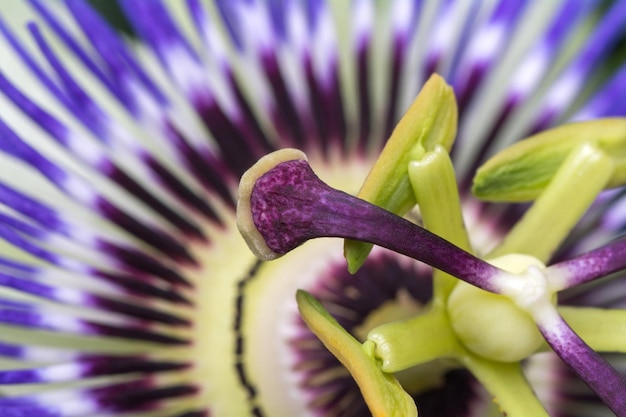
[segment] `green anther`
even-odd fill
[[[613,161],[614,169],[610,178],[606,185],[607,188],[615,187],[626,183],[626,118],[610,118],[570,124],[542,132],[508,147],[485,163],[478,171],[474,179],[473,192],[479,198],[490,201],[527,201],[536,199],[543,192],[571,152],[585,143],[592,145],[605,152]],[[570,182],[574,189],[578,186]]]
[[[305,291],[301,290],[297,292],[296,298],[301,315],[307,325],[326,347],[348,370],[357,383],[366,402],[371,412],[374,417],[417,417],[417,410],[413,399],[406,393],[393,375],[382,371],[375,356],[375,347],[371,341],[362,344],[342,328],[339,324],[325,309],[319,301]]]
[[[605,151],[600,150],[597,145],[583,143],[571,150],[554,174],[550,182],[523,217],[508,234],[504,240],[488,257],[497,257],[511,253],[523,253],[534,257],[545,263],[580,219],[584,213],[611,179],[614,172],[614,157],[607,155]]]
[[[358,197],[399,215],[405,215],[416,203],[408,177],[407,167],[409,162],[425,151],[432,151],[438,145],[443,146],[446,150],[450,149],[456,136],[457,122],[457,109],[453,89],[439,76],[434,73],[425,84],[417,97],[395,128],[359,192]],[[355,273],[366,259],[373,245],[360,242],[345,241],[344,254],[348,263],[348,268],[351,273]]]
[[[447,150],[442,145],[436,145],[435,149],[423,155],[417,160],[411,161],[408,168],[409,177],[425,228],[429,230],[468,252],[472,251],[467,232],[463,220],[460,200],[453,166]],[[440,271],[436,271],[434,278],[434,303],[443,302],[459,280]]]
[[[375,343],[376,348],[375,354],[382,361],[381,368],[385,372],[396,372],[440,358],[455,356],[461,349],[449,323],[445,309],[435,309],[428,312],[407,320],[384,324],[370,331],[367,338]]]
[[[564,319],[581,338],[594,350],[598,352],[617,352],[626,353],[626,309],[614,309],[570,307],[559,307],[558,311]]]

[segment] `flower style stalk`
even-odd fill
[[[515,294],[526,294],[519,278],[532,265],[540,270],[532,282],[548,284],[541,298],[594,350],[623,375],[625,298],[619,236],[625,225],[623,189],[623,169],[621,133],[626,107],[626,70],[623,49],[626,9],[625,2],[562,1],[264,0],[114,0],[128,24],[121,34],[84,0],[8,0],[0,3],[0,397],[0,417],[75,417],[368,416],[371,409],[424,417],[517,415],[573,417],[581,409],[593,416],[612,415],[605,401],[589,390],[545,342],[553,328],[557,342],[567,329],[550,324],[542,335],[535,323],[557,315],[534,318]],[[237,186],[243,173],[262,157],[284,147],[301,149],[324,182],[346,193],[344,202],[352,208],[352,194],[384,209],[358,211],[354,217],[393,221],[421,256],[447,270],[450,274],[395,252],[355,240],[315,239],[271,262],[259,261],[249,250],[236,225]],[[394,244],[396,236],[369,227],[351,231],[354,238],[372,232]],[[587,379],[584,366],[606,369],[594,356],[576,368]],[[336,338],[321,341],[308,327],[323,335],[332,325]],[[464,276],[502,296],[460,281],[452,275]],[[466,261],[452,265],[445,253]],[[349,223],[330,221],[321,230]]]
[[[292,152],[282,150],[277,158],[297,158],[282,162],[260,177],[256,169],[249,170],[242,178],[242,191],[240,195],[242,206],[238,211],[240,230],[255,253],[263,259],[270,260],[286,253],[312,238],[325,237],[338,237],[369,242],[409,256],[463,279],[482,289],[494,291],[495,287],[490,285],[491,278],[501,271],[433,234],[393,214],[343,192],[331,188],[319,180],[310,168],[303,154],[297,151]],[[267,156],[272,162],[260,160],[260,166],[264,167],[275,161],[275,154]],[[249,233],[254,228],[257,232]]]

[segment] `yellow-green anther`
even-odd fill
[[[583,340],[594,350],[598,352],[617,352],[626,353],[626,309],[617,309],[569,307],[559,307],[558,310],[562,317]]]
[[[527,201],[536,199],[545,189],[570,153],[585,143],[591,144],[604,151],[613,160],[614,170],[605,187],[610,188],[626,183],[626,118],[610,118],[570,124],[545,131],[512,145],[496,155],[479,168],[474,179],[473,192],[479,198],[491,201]]]
[[[423,221],[424,227],[468,252],[472,250],[463,220],[460,200],[453,166],[447,150],[442,145],[436,145],[434,150],[426,153],[418,160],[410,161],[408,169],[409,178]],[[434,277],[434,302],[444,301],[458,280],[438,270]]]
[[[610,180],[614,171],[614,157],[610,156],[597,145],[583,143],[572,149],[553,175],[550,182],[523,217],[507,235],[504,241],[488,256],[497,257],[511,253],[523,253],[534,257],[545,263],[549,260],[556,249]]]
[[[415,204],[415,199],[409,182],[407,168],[410,160],[417,158],[425,151],[432,151],[438,145],[443,146],[446,150],[450,149],[455,139],[457,126],[457,108],[453,90],[439,75],[433,74],[425,84],[417,97],[395,128],[359,192],[358,197],[399,215],[405,215]],[[364,262],[373,245],[346,240],[344,251],[350,272],[355,273]]]
[[[444,309],[436,309],[407,320],[384,324],[370,331],[367,339],[374,342],[376,347],[375,354],[382,361],[381,369],[386,372],[398,372],[430,361],[438,358],[455,356],[461,349],[453,332]]]
[[[417,410],[413,399],[406,393],[393,375],[382,371],[374,353],[375,347],[371,341],[362,344],[347,332],[340,325],[325,309],[319,301],[305,291],[301,290],[297,292],[296,298],[301,315],[307,325],[311,330],[348,370],[357,383],[366,402],[371,412],[374,417],[417,417]]]

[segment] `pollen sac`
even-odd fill
[[[568,124],[536,134],[501,151],[479,168],[475,177],[472,192],[479,198],[489,201],[528,201],[536,199],[548,185],[570,153],[586,144],[598,149],[610,158],[614,166],[612,175],[605,188],[612,188],[626,183],[626,118],[609,118]],[[590,158],[595,156],[590,154]]]
[[[396,126],[379,157],[372,168],[358,194],[360,198],[401,216],[407,213],[416,203],[409,179],[408,172],[409,162],[417,160],[425,153],[434,150],[438,144],[449,152],[456,136],[457,126],[457,107],[453,90],[440,76],[434,74],[427,81],[415,100]],[[365,260],[373,245],[360,242],[346,241],[345,252],[350,272],[355,273]]]

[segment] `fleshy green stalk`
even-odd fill
[[[418,160],[410,162],[408,169],[409,177],[423,221],[424,227],[466,251],[472,251],[462,215],[461,205],[453,166],[447,151],[443,146],[437,145],[434,150],[426,153]],[[458,281],[454,277],[437,270],[434,275],[434,303],[443,303]]]

